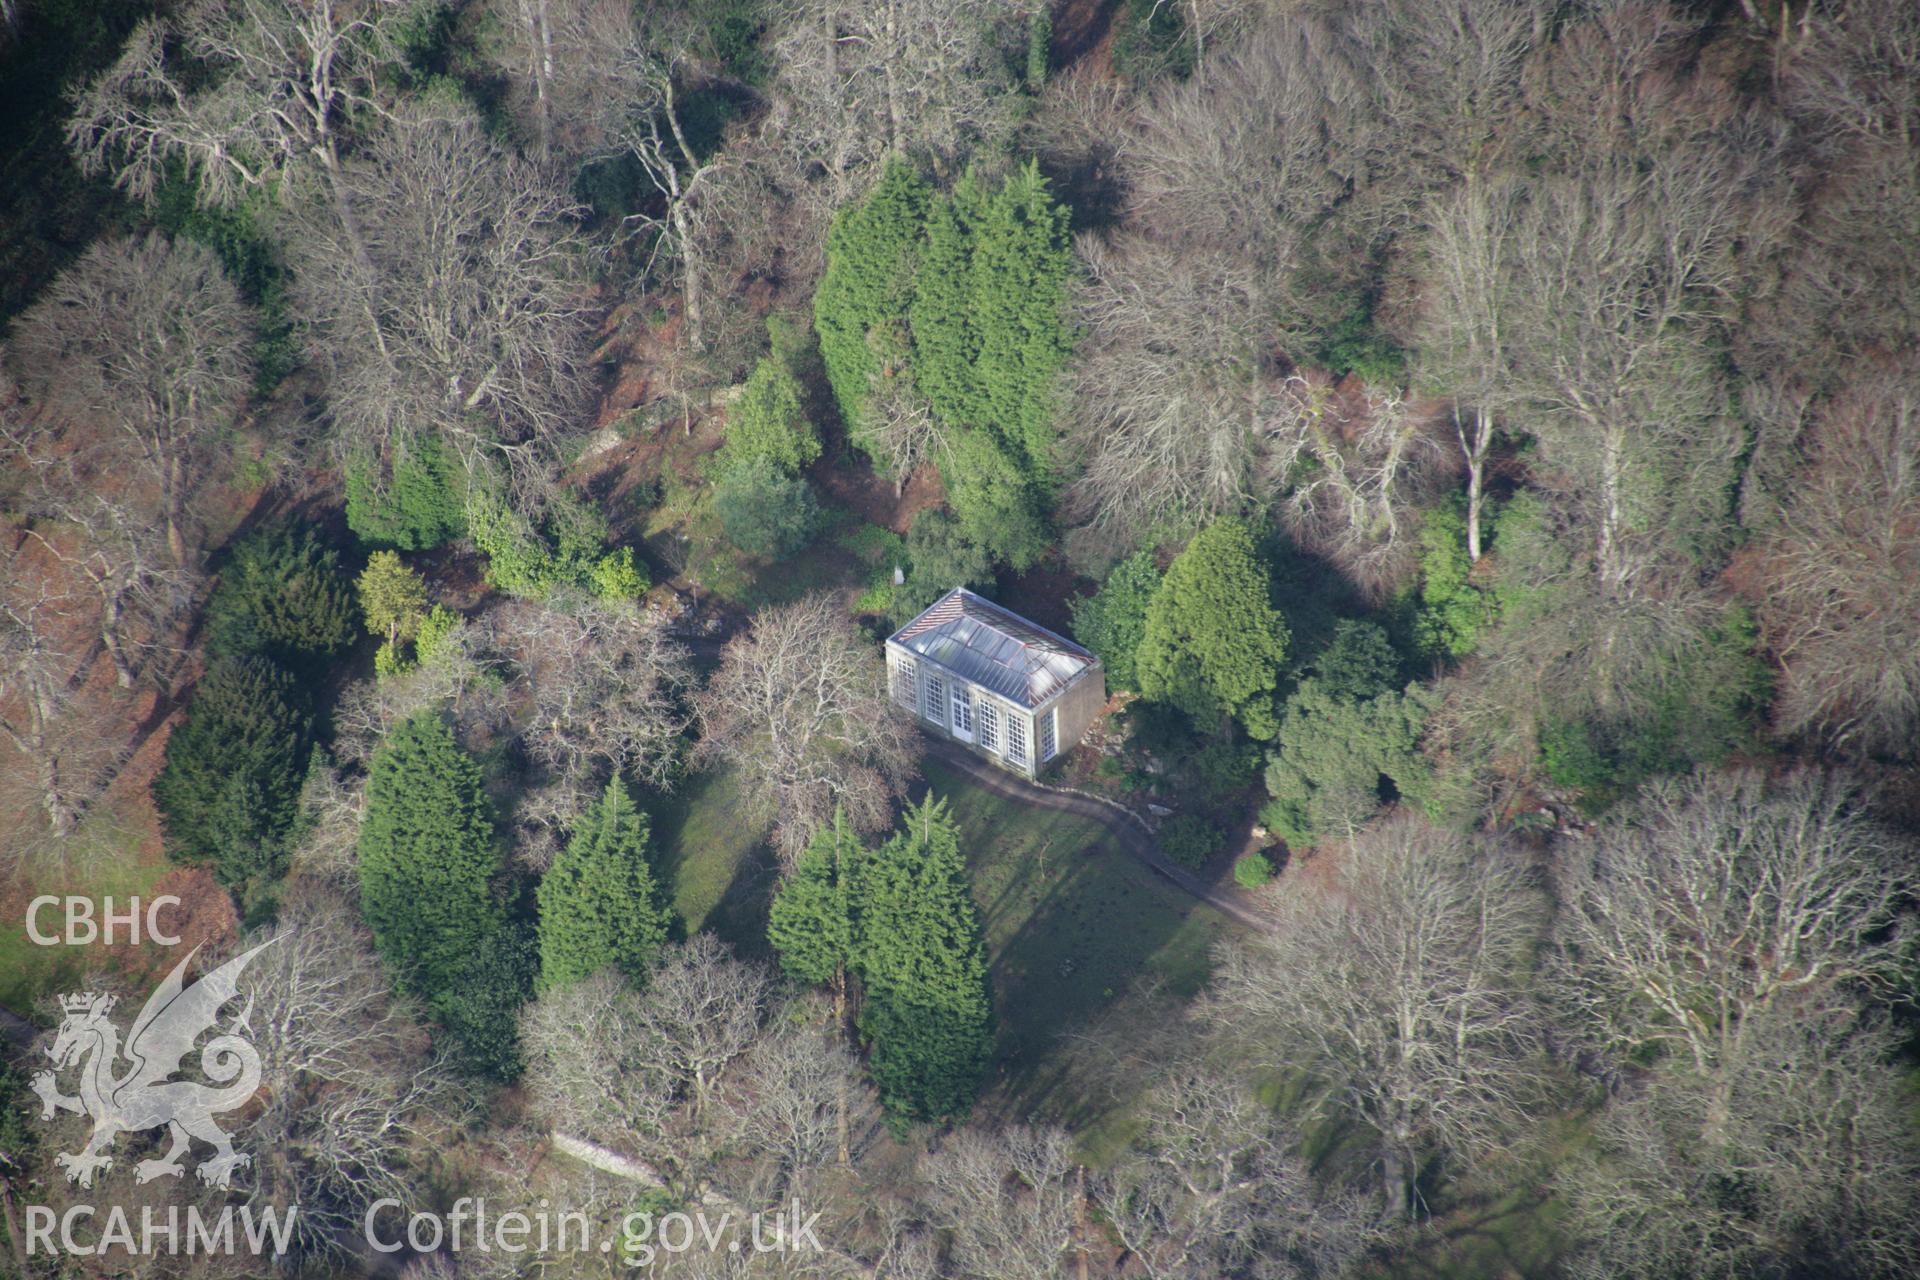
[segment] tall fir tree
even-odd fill
[[[978,335],[973,377],[982,404],[977,420],[991,426],[1004,448],[1017,457],[1029,482],[1044,493],[1050,490],[1055,468],[1054,387],[1072,346],[1066,315],[1066,290],[1073,268],[1068,208],[1054,199],[1034,160],[1010,175],[985,204],[972,230],[970,312]]]
[[[208,656],[231,657],[259,653],[296,672],[318,671],[359,633],[352,581],[342,570],[337,553],[305,526],[289,524],[249,535],[233,547],[203,618]]]
[[[827,986],[833,994],[835,1035],[846,1035],[850,975],[856,961],[858,879],[868,853],[840,807],[836,809],[833,824],[820,830],[802,853],[793,875],[783,884],[770,906],[768,936],[787,975],[806,984]],[[840,1164],[850,1163],[849,1103],[843,1082],[836,1101],[836,1135]]]
[[[1269,574],[1258,556],[1250,529],[1238,519],[1223,518],[1196,535],[1172,564],[1150,603],[1136,660],[1140,693],[1149,699],[1170,703],[1202,722],[1237,716],[1250,736],[1265,741],[1278,729],[1273,695],[1289,640],[1287,625],[1271,604]]]
[[[617,967],[634,983],[643,983],[669,932],[669,914],[649,864],[649,823],[634,804],[623,781],[616,776],[582,819],[571,840],[542,879],[536,892],[539,909],[538,944],[540,961],[539,988],[544,991],[576,983],[607,967]]]
[[[217,879],[230,886],[277,872],[294,818],[307,762],[309,721],[303,696],[293,678],[268,658],[250,655],[217,659],[200,680],[183,724],[168,739],[164,765],[150,788],[164,825],[166,854],[174,861],[211,867]]]
[[[865,989],[858,1027],[872,1047],[870,1070],[885,1107],[898,1118],[936,1118],[963,1115],[975,1098],[992,1053],[992,1014],[985,942],[979,914],[970,893],[957,830],[944,802],[929,796],[907,814],[903,829],[867,859],[860,877],[855,954]]]
[[[940,421],[959,428],[981,424],[986,407],[975,375],[980,343],[974,316],[974,233],[984,197],[970,175],[961,177],[950,196],[933,200],[926,221],[926,237],[915,273],[912,299],[908,314],[912,338],[912,376]]]
[[[770,907],[767,933],[785,972],[797,981],[831,988],[844,998],[846,976],[851,964],[854,938],[855,882],[867,853],[841,808],[836,808],[833,823],[820,829],[800,856],[793,875],[781,886]]]
[[[406,988],[421,994],[437,1007],[463,982],[468,966],[504,925],[504,913],[491,892],[490,881],[498,866],[492,827],[492,811],[478,766],[456,743],[447,725],[432,711],[422,711],[396,725],[372,757],[365,811],[357,845],[363,910],[379,949]]]
[[[909,162],[896,157],[888,162],[877,186],[864,200],[838,213],[828,234],[826,269],[814,299],[815,327],[825,370],[850,438],[860,441],[864,408],[874,376],[882,370],[872,339],[873,332],[905,317],[911,296],[913,272],[929,201],[928,186]]]

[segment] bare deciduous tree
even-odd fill
[[[1860,989],[1893,980],[1905,939],[1890,929],[1914,880],[1913,851],[1865,815],[1857,792],[1842,779],[1807,770],[1772,788],[1758,772],[1743,771],[1654,784],[1635,812],[1606,826],[1588,854],[1563,860],[1556,892],[1563,906],[1556,928],[1564,950],[1566,987],[1605,1045],[1624,1054],[1654,1046],[1685,1060],[1691,1073],[1725,1091],[1753,1042],[1752,1025],[1760,1015],[1777,1008],[1853,1007]],[[1724,1098],[1709,1111],[1701,1140],[1711,1143],[1729,1113]]]
[[[1083,1176],[1070,1156],[1068,1135],[1058,1129],[1013,1127],[994,1132],[970,1128],[955,1134],[937,1154],[923,1158],[919,1166],[932,1222],[949,1237],[948,1260],[951,1274],[974,1280],[1062,1277],[1072,1274],[1076,1225],[1082,1211]]]
[[[1409,816],[1396,816],[1355,835],[1327,888],[1289,899],[1283,924],[1270,936],[1226,951],[1217,1000],[1218,1016],[1265,1055],[1303,1067],[1324,1083],[1335,1103],[1374,1133],[1388,1210],[1410,1216],[1420,1207],[1419,1170],[1433,1157],[1471,1158],[1495,1145],[1536,1087],[1540,1024],[1525,986],[1529,956],[1545,921],[1539,896],[1499,848],[1482,847]]]
[[[1215,255],[1202,264],[1175,248],[1132,233],[1106,242],[1084,236],[1078,248],[1089,275],[1075,303],[1083,334],[1067,377],[1071,417],[1067,445],[1083,469],[1068,495],[1068,512],[1091,527],[1096,541],[1118,547],[1134,544],[1164,520],[1197,522],[1261,502],[1262,425],[1273,402],[1270,377],[1257,350],[1264,331],[1263,273],[1256,261]]]
[[[1024,47],[1028,6],[1020,0],[886,0],[868,5],[836,0],[783,0],[772,44],[776,67],[771,126],[793,157],[822,168],[830,204],[836,208],[859,194],[867,177],[888,153],[902,153],[929,161],[939,173],[953,173],[970,154],[989,152],[1008,137],[1017,122],[1017,96],[1009,74],[1012,53]]]
[[[1920,1159],[1911,1129],[1891,1119],[1899,1092],[1889,1066],[1892,1041],[1863,1009],[1863,999],[1899,980],[1906,939],[1896,921],[1915,883],[1914,849],[1872,821],[1846,782],[1808,770],[1770,787],[1758,772],[1745,771],[1656,785],[1638,807],[1607,825],[1592,848],[1563,860],[1559,881],[1563,986],[1595,1039],[1623,1062],[1651,1062],[1605,1120],[1606,1156],[1574,1165],[1566,1180],[1577,1215],[1595,1242],[1591,1274],[1743,1276],[1811,1257],[1828,1257],[1851,1274],[1905,1274],[1915,1260],[1913,1171]]]
[[[540,1114],[550,1125],[647,1161],[661,1183],[687,1195],[703,1180],[741,1119],[730,1106],[715,1105],[727,1070],[740,1064],[766,1033],[773,980],[761,966],[736,960],[711,935],[701,934],[666,951],[644,990],[636,993],[611,971],[545,995],[524,1014],[522,1030],[530,1083]]]
[[[45,494],[39,507],[61,521],[52,539],[31,526],[25,531],[74,578],[91,589],[97,606],[97,636],[114,668],[119,688],[132,689],[139,674],[156,675],[149,656],[163,647],[171,627],[189,605],[201,578],[195,573],[179,568],[170,558],[163,527],[140,519],[139,514],[102,493]],[[69,546],[65,533],[70,531],[78,541]]]
[[[1701,1127],[1717,1103],[1704,1083],[1687,1073],[1657,1070],[1614,1097],[1596,1125],[1600,1149],[1570,1160],[1556,1180],[1587,1249],[1568,1259],[1569,1273],[1587,1280],[1683,1275],[1728,1280],[1808,1268],[1866,1278],[1911,1275],[1920,1259],[1912,1227],[1920,1208],[1920,1147],[1903,1106],[1896,1037],[1882,1025],[1790,1012],[1765,1014],[1753,1029],[1753,1049],[1727,1078],[1725,1122],[1718,1142],[1701,1142]]]
[[[351,252],[363,257],[358,230],[362,221],[340,179],[343,142],[355,114],[381,112],[378,76],[400,59],[391,39],[395,24],[407,18],[407,7],[392,0],[194,0],[165,17],[150,19],[136,28],[117,62],[79,93],[67,137],[86,171],[113,170],[116,184],[141,200],[155,199],[172,164],[183,163],[202,201],[227,206],[255,187],[283,190],[311,164],[323,175]]]
[[[693,699],[702,737],[695,754],[696,761],[728,764],[740,773],[748,797],[773,824],[775,845],[789,862],[840,805],[856,828],[868,834],[884,829],[913,772],[919,745],[914,730],[885,692],[882,666],[833,597],[819,594],[794,604],[765,609],[755,617],[747,633],[729,643],[709,684]]]
[[[764,1167],[740,1193],[754,1203],[772,1203],[806,1182],[811,1172],[846,1162],[849,1119],[872,1118],[872,1097],[860,1082],[859,1063],[830,1028],[818,1021],[800,1022],[789,1016],[775,1021],[747,1055],[725,1086],[726,1106],[736,1115],[743,1146],[763,1157]],[[862,1104],[859,1117],[850,1117],[845,1110],[857,1093]]]
[[[76,661],[63,645],[63,634],[85,624],[74,617],[72,602],[56,589],[42,569],[25,562],[17,544],[0,567],[0,733],[30,764],[36,780],[38,797],[53,836],[69,835],[107,764],[104,744],[76,712],[73,698]]]
[[[263,1105],[251,1112],[238,1139],[255,1155],[249,1201],[258,1208],[298,1206],[295,1249],[307,1257],[342,1256],[359,1235],[368,1205],[383,1195],[407,1200],[418,1193],[423,1147],[454,1115],[462,1101],[454,1075],[430,1054],[430,1037],[391,992],[388,976],[356,911],[328,891],[296,885],[284,900],[279,923],[247,944],[270,943],[245,973],[240,993],[252,1002],[250,1042],[260,1054]]]
[[[1300,543],[1329,557],[1365,590],[1382,594],[1410,570],[1419,510],[1437,497],[1451,470],[1437,422],[1395,390],[1376,390],[1353,397],[1341,396],[1325,378],[1297,375],[1287,380],[1275,427],[1270,429],[1269,463],[1289,474],[1297,459],[1310,462],[1288,488],[1281,514]]]
[[[355,233],[326,205],[300,209],[289,244],[296,271],[293,297],[329,379],[329,405],[340,453],[381,455],[410,433],[438,429],[468,463],[503,462],[516,483],[536,482],[547,473],[546,444],[569,429],[583,393],[590,316],[578,279],[583,245],[573,220],[577,209],[552,182],[490,141],[473,113],[461,108],[418,103],[399,109],[391,125],[343,166],[340,181],[363,218],[361,254],[346,243]]]
[[[1144,1129],[1127,1158],[1099,1184],[1097,1198],[1106,1221],[1152,1280],[1195,1280],[1256,1265],[1276,1280],[1340,1275],[1361,1251],[1384,1234],[1377,1215],[1357,1193],[1316,1186],[1306,1163],[1291,1153],[1298,1141],[1246,1083],[1203,1061],[1180,1061],[1157,1075],[1146,1104]]]
[[[1920,373],[1865,373],[1816,411],[1812,443],[1784,487],[1777,522],[1761,542],[1766,574],[1758,611],[1783,674],[1774,707],[1775,728],[1786,735],[1809,733],[1835,746],[1898,754],[1912,749],[1920,722],[1920,654],[1911,642],[1912,620],[1920,611]]]
[[[176,570],[192,570],[199,560],[193,521],[193,501],[230,451],[225,434],[251,385],[254,316],[206,247],[153,233],[143,238],[99,242],[54,281],[44,296],[19,319],[10,347],[12,371],[35,412],[7,417],[6,442],[42,476],[44,499],[75,514],[112,500],[124,525],[148,519],[163,529]]]
[[[697,348],[705,338],[707,269],[699,257],[703,245],[704,189],[721,162],[717,154],[702,155],[692,142],[683,99],[712,76],[692,55],[693,31],[685,17],[665,7],[632,5],[619,0],[515,0],[497,5],[513,38],[505,54],[509,74],[530,106],[543,156],[558,150],[574,158],[626,155],[636,161],[655,189],[661,212],[633,216],[638,231],[652,240],[651,265],[663,261],[672,266],[682,290],[689,339]]]
[[[671,639],[665,623],[648,611],[608,606],[584,597],[511,604],[493,616],[496,633],[518,670],[532,701],[521,739],[531,754],[559,781],[576,807],[599,793],[609,771],[656,788],[667,786],[680,762],[680,737],[689,723],[683,700],[692,683],[687,649]]]
[[[1093,526],[1095,539],[1125,546],[1167,520],[1196,522],[1267,501],[1291,458],[1283,440],[1278,460],[1269,451],[1285,374],[1310,353],[1315,335],[1343,319],[1370,234],[1390,220],[1376,211],[1359,212],[1353,191],[1369,188],[1382,126],[1359,41],[1313,16],[1278,14],[1245,42],[1216,52],[1205,76],[1163,89],[1127,122],[1113,159],[1128,192],[1122,229],[1109,237],[1083,236],[1078,247],[1089,277],[1075,299],[1083,336],[1070,375],[1068,446],[1084,471],[1068,495],[1068,513]]]
[[[1499,415],[1504,411],[1507,374],[1512,357],[1507,353],[1510,263],[1521,190],[1518,182],[1503,178],[1466,184],[1430,202],[1425,241],[1425,306],[1417,327],[1423,376],[1450,396],[1455,437],[1468,475],[1467,541],[1470,561],[1481,559],[1486,467]]]

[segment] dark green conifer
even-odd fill
[[[855,953],[865,992],[858,1023],[871,1048],[870,1071],[888,1110],[898,1118],[936,1118],[963,1115],[975,1098],[992,1053],[992,1015],[984,934],[969,888],[957,830],[944,803],[929,796],[907,814],[904,829],[871,855],[861,873]]]
[[[540,989],[548,990],[580,981],[605,968],[615,966],[635,982],[643,982],[668,934],[669,915],[648,862],[649,826],[646,816],[637,810],[623,782],[616,776],[582,819],[569,843],[538,884]]]
[[[491,892],[490,881],[498,867],[492,827],[492,811],[478,766],[458,745],[439,715],[425,710],[396,725],[373,756],[358,847],[363,910],[379,948],[404,985],[436,1004],[462,982],[473,959],[503,926],[504,913]]]

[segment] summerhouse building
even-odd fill
[[[1100,659],[1074,643],[963,588],[951,591],[892,635],[886,642],[889,686],[894,700],[917,716],[924,725],[1029,779],[1077,742],[1103,707],[1106,695]]]

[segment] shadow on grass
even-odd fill
[[[731,771],[717,770],[686,778],[671,794],[655,797],[649,805],[653,867],[685,933],[710,930],[744,957],[769,957],[765,936],[768,905],[778,882],[777,861],[757,826],[745,820],[739,788]]]
[[[1091,819],[1032,807],[982,791],[959,774],[928,761],[925,786],[948,799],[960,829],[988,938],[998,1027],[995,1077],[984,1105],[991,1111],[1056,1122],[1078,1131],[1102,1122],[1121,1101],[1114,1098],[1082,1037],[1139,1021],[1143,1007],[1170,1008],[1195,994],[1211,971],[1210,947],[1230,927],[1216,913],[1165,885],[1111,842],[1106,829]]]

